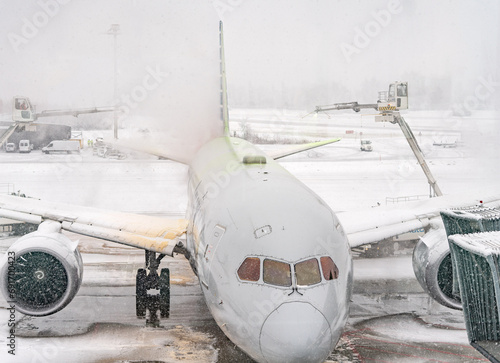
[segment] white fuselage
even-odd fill
[[[324,201],[271,158],[248,142],[234,138],[217,138],[208,143],[198,152],[189,169],[189,195],[187,248],[193,270],[197,273],[206,302],[216,322],[228,337],[251,357],[260,362],[318,362],[324,360],[337,343],[347,320],[352,287],[352,261],[346,236],[337,218]]]

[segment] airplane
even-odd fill
[[[444,292],[443,273],[437,273],[446,257],[438,212],[445,208],[466,206],[479,201],[473,198],[445,196],[397,207],[381,207],[362,212],[358,211],[335,214],[321,198],[275,161],[295,153],[334,143],[337,139],[303,145],[295,149],[267,155],[256,146],[242,139],[230,136],[222,22],[219,25],[222,134],[203,145],[188,165],[188,205],[185,219],[176,219],[117,212],[11,196],[0,196],[0,216],[37,224],[38,230],[20,238],[8,249],[0,264],[0,288],[6,300],[15,304],[17,310],[27,315],[40,316],[50,315],[66,307],[78,292],[82,279],[83,263],[76,244],[61,232],[67,231],[128,245],[145,250],[146,261],[144,269],[139,269],[136,276],[136,315],[145,317],[147,304],[153,299],[163,317],[168,317],[170,305],[169,268],[158,269],[163,258],[178,253],[185,255],[197,277],[207,305],[215,321],[228,338],[257,362],[323,362],[335,347],[347,322],[353,283],[351,248],[375,242],[422,227],[434,238],[425,238],[417,245],[414,263],[418,278],[436,300],[447,306],[458,307],[458,302]],[[500,196],[492,196],[481,199],[481,207],[500,206]],[[150,150],[160,157],[173,158],[157,150]],[[147,293],[153,290],[160,290],[155,296]]]

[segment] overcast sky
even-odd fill
[[[9,110],[11,97],[17,94],[28,95],[39,109],[113,104],[113,37],[106,34],[112,23],[120,24],[121,33],[118,37],[119,98],[132,97],[131,113],[147,110],[151,117],[165,116],[193,118],[218,115],[218,20],[224,20],[229,96],[231,106],[272,107],[306,109],[318,104],[350,101],[375,102],[378,91],[386,89],[390,81],[406,79],[410,84],[411,105],[422,107],[464,102],[484,80],[500,81],[499,62],[500,2],[493,0],[466,1],[436,0],[403,1],[349,0],[219,0],[146,1],[136,0],[68,0],[0,1],[0,98],[5,112]],[[493,85],[481,102],[481,107],[494,105],[493,99],[499,99],[498,90]]]

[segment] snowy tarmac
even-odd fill
[[[0,352],[3,362],[171,362],[175,361],[194,362],[253,362],[226,338],[209,313],[196,278],[190,269],[188,262],[182,257],[167,260],[172,280],[170,319],[159,319],[149,315],[147,320],[135,317],[135,271],[143,265],[143,254],[139,251],[89,238],[68,234],[73,239],[79,239],[84,261],[84,280],[77,296],[64,310],[47,317],[32,317],[16,314],[16,357],[10,356],[5,348]],[[468,344],[461,312],[452,311],[435,304],[423,292],[412,274],[410,256],[355,260],[355,289],[348,326],[336,349],[328,359],[334,362],[425,362],[429,361],[450,362],[487,361]],[[2,337],[7,336],[8,305],[2,300],[0,314]],[[14,238],[0,240],[1,252],[5,251]],[[371,271],[377,275],[377,279],[369,275]]]
[[[7,302],[0,300],[0,361],[5,362],[202,362],[252,362],[249,358],[231,343],[218,328],[205,305],[197,280],[183,256],[164,260],[172,271],[172,302],[170,318],[159,320],[149,317],[148,321],[135,318],[135,271],[143,265],[143,251],[68,233],[71,239],[79,240],[84,262],[84,280],[77,296],[64,310],[47,317],[29,317],[16,314],[16,357],[7,353],[6,338],[9,313]],[[319,149],[283,159],[283,165],[327,201],[335,211],[362,209],[385,205],[388,198],[429,195],[429,187],[397,125],[374,124],[372,116],[343,116],[334,121],[320,115],[317,119],[301,119],[299,114],[256,113],[242,110],[234,113],[236,127],[245,119],[255,134],[282,133],[285,124],[275,119],[285,117],[293,126],[288,137],[306,136],[313,139],[319,134],[325,137],[344,137],[341,142]],[[415,279],[408,252],[394,256],[375,259],[356,259],[354,263],[354,293],[350,319],[346,331],[329,361],[354,362],[472,362],[486,360],[468,344],[462,313],[439,306],[428,298]],[[167,160],[159,160],[136,153],[124,160],[108,160],[97,157],[85,148],[80,155],[44,155],[38,151],[26,154],[0,152],[0,183],[11,183],[16,190],[40,199],[125,211],[182,217],[186,207],[187,167]],[[499,153],[492,149],[498,138],[498,119],[488,113],[472,118],[449,118],[443,113],[411,113],[407,119],[443,192],[452,195],[473,188],[486,193],[498,190],[500,172]],[[372,140],[374,151],[366,154],[358,149],[360,136]],[[452,148],[433,146],[436,141],[450,138],[459,139],[459,146]],[[0,239],[0,253],[4,253],[15,238]],[[291,146],[262,146],[267,150]]]

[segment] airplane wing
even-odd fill
[[[122,150],[130,150],[142,152],[151,155],[156,156],[160,158],[167,159],[187,165],[189,164],[189,158],[184,155],[189,154],[189,152],[184,152],[182,153],[177,151],[169,150],[164,144],[160,144],[157,140],[124,139],[112,140],[108,140],[108,139],[104,142],[116,148]]]
[[[172,160],[184,164],[189,164],[189,159],[184,155],[174,152],[171,150],[166,150],[165,145],[159,145],[154,142],[146,142],[138,140],[123,140],[106,140],[107,143],[120,149],[128,149],[142,152],[162,158]],[[299,145],[293,148],[279,151],[269,154],[270,157],[276,160],[281,158],[312,149],[323,146],[340,141],[340,138],[333,139]]]
[[[188,221],[184,219],[177,219],[142,215],[130,213],[114,212],[95,208],[76,206],[60,203],[51,203],[35,199],[0,195],[0,217],[9,218],[37,224],[47,221],[56,221],[61,223],[62,229],[76,233],[123,244],[163,254],[172,255],[176,246],[180,244],[181,237],[186,233]]]
[[[305,151],[337,142],[341,140],[340,138],[334,138],[336,139],[332,139],[323,141],[304,144],[288,150],[279,151],[273,154],[270,154],[271,157],[276,160],[284,157],[288,156]]]
[[[479,204],[490,207],[496,207],[500,206],[500,195],[496,195],[485,197],[467,196],[463,195],[459,196],[447,195],[448,196],[437,197],[425,200],[405,203],[400,205],[395,205],[376,207],[366,210],[357,210],[350,212],[339,212],[337,215],[348,237],[351,247],[355,247],[370,243],[376,242],[404,233],[417,229],[430,227],[440,215],[440,211],[447,209],[464,207]]]

